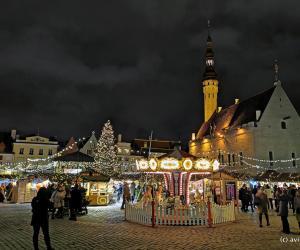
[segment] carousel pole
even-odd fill
[[[152,208],[152,227],[155,227],[155,220],[156,222],[155,213],[155,198],[154,183],[152,183],[152,200],[151,204]],[[149,147],[148,156],[148,160],[150,159],[152,143],[153,131],[152,129],[151,134],[149,138]],[[154,180],[154,172],[152,175],[152,180]]]

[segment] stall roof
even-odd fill
[[[68,154],[54,158],[53,161],[58,161],[71,162],[94,162],[94,158],[90,156],[79,151],[77,151],[71,154]]]
[[[84,181],[99,182],[108,182],[110,181],[110,177],[103,175],[95,175],[93,176],[81,176],[81,177]]]

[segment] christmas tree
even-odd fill
[[[106,175],[111,176],[115,173],[118,168],[117,167],[117,149],[115,144],[115,140],[114,133],[112,126],[109,120],[103,125],[102,132],[96,147],[94,161],[95,159],[94,165],[94,169],[99,172]]]

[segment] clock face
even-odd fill
[[[207,66],[213,66],[214,62],[213,59],[207,59],[206,62]]]

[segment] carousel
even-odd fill
[[[219,169],[219,162],[216,160],[210,160],[203,158],[198,158],[183,151],[176,149],[175,151],[157,158],[152,158],[136,160],[137,172],[146,174],[146,178],[143,196],[140,200],[135,203],[127,201],[125,208],[125,219],[129,221],[146,225],[181,225],[207,225],[210,227],[214,224],[227,222],[235,220],[234,200],[224,205],[215,204],[212,199],[214,185],[212,179],[214,175]],[[155,183],[155,176],[162,176],[162,181]]]
[[[177,149],[170,153],[157,158],[143,159],[136,161],[137,169],[138,172],[143,172],[149,175],[150,177],[154,175],[162,175],[164,180],[164,187],[169,197],[179,197],[184,205],[188,205],[198,200],[204,200],[212,195],[213,183],[212,179],[213,173],[219,170],[219,162],[216,160],[210,160],[203,158],[198,158],[183,151]]]

